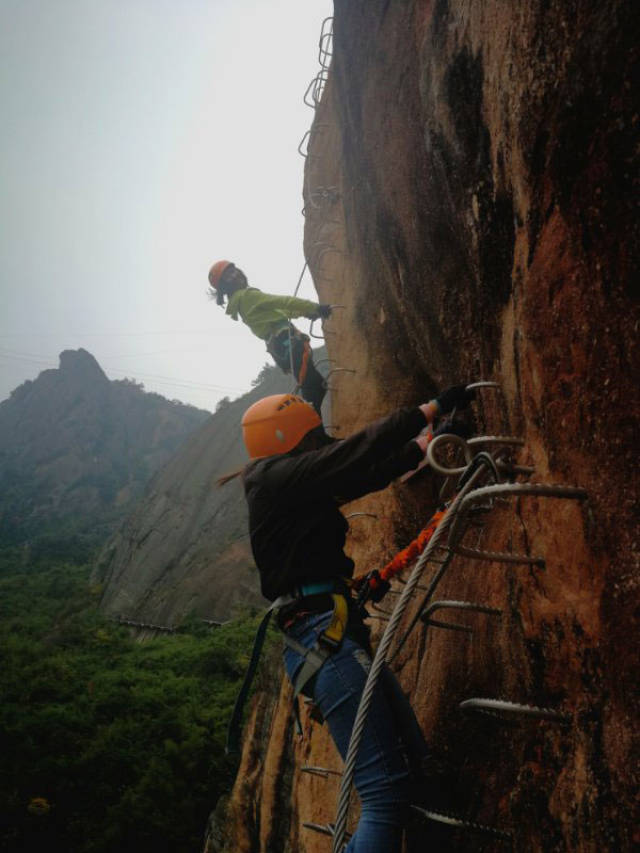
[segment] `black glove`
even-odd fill
[[[327,304],[320,304],[317,309],[317,314],[319,318],[326,319],[331,315],[332,311],[331,305]]]
[[[465,409],[475,397],[475,390],[467,391],[465,385],[457,385],[449,388],[442,392],[436,399],[439,406],[439,414],[442,415],[449,413],[455,408],[460,409]]]
[[[356,600],[359,607],[363,607],[367,601],[380,602],[390,588],[390,583],[382,579],[377,569],[373,570],[365,575],[361,580]],[[375,585],[375,589],[372,585],[372,580]]]
[[[440,435],[445,434],[453,434],[464,439],[470,438],[473,432],[470,426],[465,423],[450,418],[443,421],[442,422],[433,433],[432,438],[435,438]]]

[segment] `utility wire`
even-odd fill
[[[100,336],[140,336],[153,335],[176,334],[196,334],[211,335],[213,330],[197,329],[169,329],[167,330],[135,331],[101,331],[79,332],[64,332],[60,331],[44,332],[35,332],[32,330],[16,332],[8,332],[0,333],[0,338],[15,337],[25,337],[30,336],[45,337],[72,336],[77,337]]]
[[[133,373],[142,380],[157,381],[161,384],[170,385],[174,387],[179,387],[220,392],[229,392],[246,393],[248,389],[204,383],[197,383],[187,379],[147,373],[141,373],[136,370],[126,369],[104,366],[103,370],[126,376]],[[46,366],[56,369],[58,365],[53,363],[58,360],[28,353],[22,353],[0,348],[0,358]]]

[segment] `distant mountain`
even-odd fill
[[[22,383],[0,407],[0,544],[53,549],[57,555],[82,559],[116,527],[142,493],[151,476],[171,458],[189,435],[210,417],[210,413],[144,391],[142,386],[130,380],[110,381],[91,354],[82,349],[61,352],[59,369],[44,370],[35,380]]]
[[[247,511],[240,480],[233,480],[223,487],[215,485],[219,477],[244,465],[247,459],[241,436],[241,418],[247,407],[261,397],[291,390],[291,380],[276,368],[264,366],[252,391],[238,399],[219,406],[215,413],[151,481],[144,496],[104,548],[95,567],[93,579],[104,584],[102,607],[112,615],[155,624],[175,625],[188,613],[223,621],[230,618],[236,605],[261,605],[258,574],[251,555],[247,525]]]

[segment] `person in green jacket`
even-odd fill
[[[233,320],[241,319],[257,337],[265,340],[267,349],[278,366],[286,373],[293,372],[302,396],[321,414],[321,405],[327,389],[326,381],[314,365],[309,337],[296,328],[290,321],[294,318],[305,317],[311,320],[328,317],[331,312],[331,306],[296,297],[268,294],[248,285],[247,276],[230,261],[220,260],[211,267],[208,277],[212,295],[216,297],[217,305],[224,306],[227,299],[226,312]]]

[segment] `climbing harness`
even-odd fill
[[[349,613],[349,605],[346,594],[342,591],[333,591],[343,585],[330,582],[301,585],[294,595],[283,595],[276,599],[267,610],[257,630],[249,665],[235,703],[228,727],[226,749],[227,754],[238,752],[243,710],[257,669],[271,616],[275,613],[279,627],[283,632],[285,645],[303,657],[303,663],[294,680],[294,708],[299,731],[300,727],[297,712],[297,697],[331,655],[340,648],[346,631]],[[332,612],[331,619],[328,625],[319,635],[314,645],[308,649],[288,634],[287,630],[304,614]]]
[[[314,646],[307,648],[285,632],[284,637],[285,645],[303,657],[304,661],[293,682],[294,700],[316,674],[330,656],[339,649],[345,634],[348,620],[348,603],[345,595],[332,593],[331,598],[333,606],[331,622],[320,634]],[[306,612],[307,604],[303,598],[302,609]],[[325,612],[323,607],[319,612]]]
[[[266,349],[283,372],[293,374],[298,382],[298,386],[302,384],[306,376],[311,350],[309,337],[298,329],[290,323],[271,335],[266,342]],[[294,368],[294,349],[296,345],[302,347],[301,365],[297,375]]]

